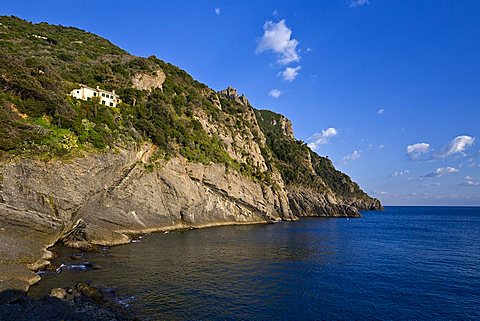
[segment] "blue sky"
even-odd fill
[[[296,137],[308,143],[321,155],[328,155],[338,168],[351,176],[367,192],[379,198],[387,205],[480,205],[480,24],[480,0],[445,1],[394,0],[264,1],[125,1],[35,1],[1,0],[0,14],[17,16],[35,22],[43,21],[81,28],[105,37],[133,54],[143,56],[155,55],[184,69],[197,79],[218,90],[230,85],[246,95],[254,107],[269,109],[283,114],[292,120]]]

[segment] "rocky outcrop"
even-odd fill
[[[38,280],[38,276],[28,271],[27,266],[38,268],[47,263],[48,254],[44,249],[60,240],[72,246],[83,247],[93,244],[112,245],[128,242],[130,234],[156,231],[230,224],[263,223],[295,219],[290,210],[285,190],[264,184],[256,183],[244,176],[219,164],[206,165],[188,162],[181,157],[149,165],[149,158],[154,149],[154,145],[146,144],[136,149],[123,149],[118,153],[90,154],[67,163],[59,161],[44,163],[31,160],[25,160],[2,165],[0,171],[2,176],[0,212],[0,234],[2,255],[0,283],[7,287],[25,288]]]
[[[159,69],[151,73],[140,73],[135,75],[132,79],[132,85],[135,89],[151,91],[156,88],[162,89],[162,86],[166,78],[165,73],[160,69]]]
[[[15,18],[0,17],[15,26],[17,32],[0,56],[0,158],[0,290],[7,288],[25,289],[40,278],[31,272],[47,264],[52,254],[46,249],[57,241],[75,247],[122,244],[129,241],[132,234],[230,224],[270,223],[280,220],[293,220],[300,216],[359,216],[358,209],[380,209],[382,204],[367,195],[346,175],[336,170],[330,160],[314,153],[302,142],[295,139],[291,122],[284,116],[268,111],[254,110],[247,98],[232,87],[217,92],[195,80],[184,71],[155,57],[144,58],[132,56],[106,40],[76,29],[32,24]],[[64,89],[76,82],[77,78],[103,79],[102,83],[124,95],[126,104],[117,109],[99,109],[83,102],[66,99]],[[90,47],[59,41],[55,46],[25,37],[26,30],[55,35],[60,29],[72,39],[79,39]],[[65,52],[81,58],[65,60]],[[43,62],[38,67],[31,63],[37,59]],[[92,146],[103,147],[93,152]],[[69,132],[58,137],[57,132]],[[45,60],[45,51],[50,58]]]
[[[261,149],[265,144],[265,138],[258,125],[253,111],[250,108],[245,110],[241,113],[243,126],[240,128],[233,128],[228,124],[219,124],[210,119],[206,114],[201,111],[197,111],[196,119],[200,122],[204,130],[210,135],[217,137],[222,141],[227,152],[231,157],[241,163],[249,164],[257,168],[261,171],[267,171],[268,167],[262,154]],[[283,185],[283,182],[278,182],[278,184]]]
[[[284,135],[290,138],[294,138],[293,128],[292,124],[290,120],[283,116],[281,116],[278,121],[276,119],[272,119],[271,122],[272,122],[272,126],[279,126],[281,130]]]
[[[245,95],[239,95],[236,89],[230,86],[227,87],[227,88],[219,92],[219,94],[223,95],[230,99],[231,99],[240,104],[246,107],[250,105],[249,101],[248,100]]]
[[[282,175],[288,195],[290,207],[294,215],[299,216],[345,216],[360,217],[359,210],[382,210],[380,201],[369,196],[348,176],[335,169],[330,159],[320,156],[314,152],[304,143],[295,139],[291,123],[285,116],[266,110],[254,110],[263,133],[268,137],[267,143],[272,153],[271,161]]]
[[[288,193],[289,203],[293,213],[298,216],[318,216],[341,217],[361,217],[359,210],[373,210],[380,209],[371,204],[365,204],[363,200],[357,200],[352,202],[349,200],[338,199],[338,197],[330,193],[320,194],[307,189],[291,188]]]
[[[371,199],[359,199],[352,202],[351,205],[355,207],[359,210],[365,210],[369,211],[382,210],[384,209],[379,199],[373,198],[369,198]]]
[[[12,160],[0,165],[0,289],[14,288],[24,290],[39,280],[39,276],[30,271],[45,266],[52,254],[45,249],[57,242],[62,242],[70,246],[85,248],[97,245],[115,245],[129,242],[132,234],[232,224],[272,223],[281,220],[294,220],[301,216],[344,216],[359,217],[359,209],[381,209],[380,201],[366,197],[344,197],[334,191],[320,176],[316,178],[328,192],[321,193],[302,187],[285,183],[280,171],[271,162],[265,137],[252,107],[244,105],[230,122],[225,117],[225,123],[216,121],[199,109],[194,114],[205,132],[220,139],[229,156],[240,163],[248,164],[256,170],[269,173],[269,183],[253,179],[221,164],[205,164],[190,162],[179,156],[166,160],[151,160],[157,147],[150,143],[126,147],[118,147],[117,152],[90,154],[67,160],[54,160],[47,162],[26,159]],[[296,143],[290,121],[284,117],[267,123],[289,141]],[[319,175],[308,152],[301,160],[312,176]],[[348,176],[342,174],[351,194],[359,187],[350,183]],[[230,89],[224,94],[236,102],[237,94]]]

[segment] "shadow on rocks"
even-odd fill
[[[45,296],[39,299],[34,299],[28,296],[25,292],[17,290],[6,290],[0,293],[0,320],[83,320],[87,321],[98,320],[137,320],[122,306],[110,297],[106,296],[102,290],[84,283],[79,283],[74,286],[63,289],[61,288],[52,289],[50,296]]]

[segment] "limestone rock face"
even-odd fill
[[[0,17],[2,21],[14,21],[18,29],[5,54],[0,55],[1,86],[8,94],[0,97],[7,126],[0,127],[0,241],[0,290],[8,288],[26,289],[40,278],[31,271],[45,266],[52,255],[46,248],[58,242],[80,248],[120,244],[130,241],[131,234],[156,231],[230,224],[263,223],[296,219],[300,216],[359,216],[358,209],[381,209],[380,201],[371,198],[346,175],[336,170],[330,160],[311,151],[306,144],[295,139],[291,122],[284,116],[265,110],[255,110],[246,97],[230,87],[218,92],[195,80],[184,71],[153,56],[148,58],[134,57],[106,40],[76,29],[64,28],[63,32],[103,50],[99,57],[86,47],[61,43],[40,45],[24,36],[25,31],[37,25],[11,17]],[[54,147],[35,143],[30,153],[25,153],[24,143],[51,138],[52,130],[25,120],[29,117],[17,102],[36,97],[40,103],[32,105],[38,115],[44,115],[43,105],[48,102],[48,117],[63,119],[82,112],[65,100],[64,89],[77,78],[70,75],[76,70],[98,70],[100,76],[99,61],[108,73],[105,84],[129,96],[133,108],[125,114],[112,109],[109,118],[94,116],[96,125],[103,125],[113,136],[101,136],[106,149],[88,153],[82,148],[71,150],[47,162],[28,158]],[[69,50],[78,50],[77,54],[83,58],[79,69],[59,57]],[[30,67],[30,58],[44,57],[47,48],[51,58],[46,66]],[[149,92],[159,89],[158,95],[129,95],[129,87]],[[64,125],[69,130],[87,124],[82,121],[71,125],[67,120]],[[50,27],[53,36],[60,27]],[[47,27],[43,24],[38,28],[44,32]],[[38,77],[46,77],[50,80],[39,81]]]
[[[132,82],[133,88],[141,90],[146,90],[151,92],[153,89],[158,88],[162,89],[162,86],[166,78],[165,74],[160,68],[152,74],[143,73],[137,74],[132,78]]]
[[[294,215],[301,216],[317,216],[350,217],[361,217],[359,210],[381,210],[383,208],[378,199],[373,199],[369,200],[365,199],[344,199],[329,193],[321,194],[310,191],[306,189],[300,189],[290,188],[288,194],[290,207]]]
[[[257,183],[219,164],[206,165],[188,162],[181,157],[157,163],[152,171],[145,168],[153,149],[150,143],[136,149],[122,149],[120,153],[90,154],[67,163],[56,161],[46,163],[30,160],[25,160],[1,165],[0,240],[1,261],[0,268],[0,285],[25,289],[38,280],[38,276],[27,269],[26,265],[39,268],[49,258],[44,249],[61,239],[69,245],[81,247],[91,244],[112,245],[128,242],[130,233],[139,233],[182,228],[191,228],[230,224],[263,223],[295,219],[291,214],[286,193],[284,189]]]
[[[294,214],[298,216],[313,216],[354,217],[360,217],[360,214],[357,208],[352,205],[337,201],[334,195],[328,194],[319,194],[303,189],[291,189],[288,194],[291,209]]]
[[[282,133],[286,136],[290,138],[294,138],[293,128],[292,124],[290,120],[283,116],[281,116],[278,122],[276,119],[272,119],[271,122],[272,126],[279,126],[281,129]]]
[[[335,169],[332,162],[328,158],[320,156],[313,151],[303,142],[296,140],[294,136],[291,123],[285,116],[266,110],[254,110],[263,134],[268,137],[267,144],[272,152],[272,160],[282,175],[288,195],[291,210],[295,216],[347,216],[360,217],[359,210],[382,210],[380,201],[369,196],[364,192],[360,188],[351,178]]]
[[[201,111],[197,111],[197,119],[201,124],[203,128],[208,134],[219,138],[225,145],[227,153],[234,159],[242,163],[247,163],[257,168],[262,171],[268,171],[266,163],[261,151],[261,147],[265,145],[265,138],[259,127],[252,108],[246,108],[242,114],[242,120],[244,124],[239,128],[232,129],[231,124],[223,124],[216,122]]]

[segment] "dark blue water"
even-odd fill
[[[480,319],[480,208],[454,207],[388,207],[384,212],[365,212],[362,219],[332,219],[312,218],[270,225],[232,226],[146,236],[137,243],[106,249],[99,253],[77,253],[75,261],[70,258],[72,250],[61,247],[54,248],[59,255],[54,263],[58,266],[62,263],[93,262],[98,270],[64,269],[58,274],[45,274],[43,280],[31,290],[32,295],[38,295],[53,287],[66,286],[80,280],[115,288],[135,312],[147,319],[204,320],[237,319],[249,320],[388,319],[456,320]]]

